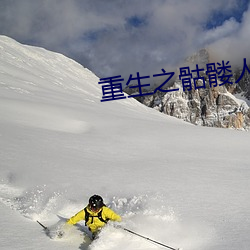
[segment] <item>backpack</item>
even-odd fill
[[[96,215],[98,216],[94,216],[90,215],[91,214],[87,211],[87,207],[84,208],[85,214],[85,226],[87,226],[87,223],[91,217],[92,220],[90,224],[94,223],[93,222],[94,217],[96,217],[101,221],[105,223],[106,223],[110,220],[109,219],[105,220],[103,219],[102,214],[102,210]]]

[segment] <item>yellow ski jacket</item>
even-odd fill
[[[88,207],[85,208],[89,214],[89,216],[88,221],[85,221],[86,224],[92,233],[95,233],[107,223],[103,222],[109,220],[121,222],[121,217],[112,210],[109,208],[105,206],[103,206],[99,211],[95,212],[91,211]],[[83,209],[73,216],[67,221],[67,224],[69,224],[73,225],[80,221],[81,220],[85,220],[85,210]],[[100,220],[98,217],[98,213],[99,215],[101,210],[101,218],[104,220],[104,221]]]

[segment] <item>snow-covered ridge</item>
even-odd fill
[[[92,83],[98,79],[94,74],[77,63],[70,59],[60,54],[51,52],[41,48],[22,45],[8,37],[0,36],[0,70],[1,104],[0,109],[3,121],[15,121],[23,125],[75,133],[81,133],[88,129],[88,124],[84,121],[78,119],[72,115],[72,111],[67,109],[63,110],[59,108],[49,106],[52,102],[56,103],[58,98],[66,101],[68,93],[84,100],[91,102],[100,98],[100,89]],[[8,109],[8,113],[4,112]]]
[[[82,94],[87,98],[88,96],[92,98],[100,98],[100,88],[97,86],[92,84],[93,81],[97,81],[98,78],[90,71],[74,61],[58,53],[51,52],[42,48],[24,45],[21,44],[7,37],[0,36],[0,63],[1,81],[0,83],[4,88],[13,90],[14,92],[26,94],[35,95],[42,88],[44,95],[49,94],[55,90],[63,94],[65,91],[69,91]]]
[[[0,73],[1,101],[0,112],[8,108],[8,114],[2,115],[2,119],[10,121],[12,120],[24,125],[74,133],[80,133],[88,130],[90,125],[84,120],[78,120],[79,113],[71,109],[71,106],[78,103],[86,108],[96,106],[100,108],[106,108],[111,105],[100,103],[102,96],[101,88],[98,84],[99,78],[90,71],[71,59],[66,57],[61,54],[49,51],[39,47],[23,45],[10,38],[4,36],[0,36]],[[136,107],[147,112],[149,111],[136,101],[132,99],[127,99],[117,104],[132,110]],[[51,106],[51,104],[60,104],[59,109],[57,105]],[[73,97],[71,101],[69,95]]]

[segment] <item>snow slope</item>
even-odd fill
[[[163,249],[161,247],[109,225],[103,230],[98,240],[91,244],[84,234],[85,229],[83,223],[68,230],[63,239],[51,239],[45,235],[40,226],[36,223],[36,219],[53,228],[59,220],[58,215],[68,218],[84,207],[87,203],[89,196],[96,193],[102,195],[107,205],[123,216],[122,225],[129,229],[170,246],[183,248],[185,250],[233,250],[237,249],[246,250],[250,249],[250,215],[250,181],[249,152],[250,136],[248,132],[200,127],[196,127],[143,106],[131,98],[123,100],[100,103],[102,94],[97,77],[87,69],[62,55],[39,48],[22,45],[7,37],[0,36],[0,198],[1,224],[0,249],[79,249],[102,250],[106,249],[137,250]]]

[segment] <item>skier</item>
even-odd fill
[[[81,220],[85,220],[85,224],[89,229],[92,233],[92,238],[94,239],[97,235],[101,228],[105,226],[106,223],[110,220],[119,222],[121,221],[121,217],[109,208],[105,206],[105,205],[101,196],[97,195],[94,195],[89,198],[89,203],[86,207],[70,218],[67,222],[67,224],[73,225],[80,221]]]

